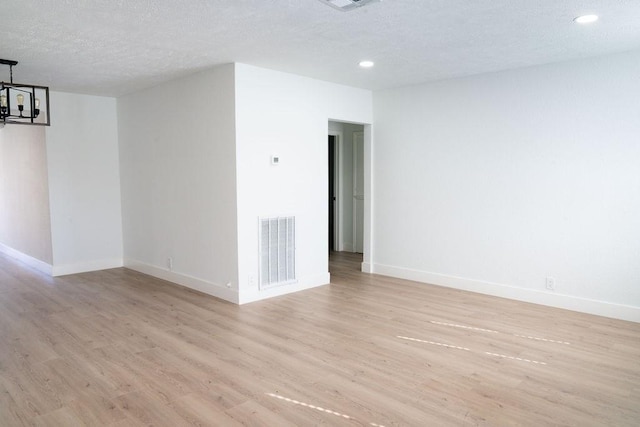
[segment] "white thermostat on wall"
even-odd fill
[[[271,164],[274,165],[278,165],[280,163],[280,159],[278,155],[272,155],[271,158]]]

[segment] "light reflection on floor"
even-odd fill
[[[273,393],[264,393],[267,395],[278,399],[283,401],[315,410],[333,415],[349,420],[357,421],[354,417],[315,405],[314,405],[289,398]],[[370,421],[369,425],[373,427],[385,427],[385,426],[371,422]]]

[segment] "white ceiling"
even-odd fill
[[[387,0],[348,12],[340,12],[316,0],[0,0],[0,57],[21,62],[14,70],[14,81],[49,86],[53,90],[102,95],[117,96],[223,63],[240,62],[369,89],[380,89],[487,72],[607,54],[640,48],[640,0]],[[601,20],[589,26],[575,25],[572,18],[585,13],[597,13]],[[374,69],[362,70],[356,65],[362,58],[376,61]],[[0,67],[0,80],[8,80],[8,67]]]

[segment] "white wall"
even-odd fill
[[[50,275],[53,261],[50,216],[45,128],[37,126],[8,125],[0,129],[0,251],[20,260]]]
[[[374,224],[373,271],[380,273],[631,320],[640,321],[640,77],[640,51],[600,58],[510,71],[375,93]],[[544,289],[547,275],[558,279],[555,292]]]
[[[329,283],[327,228],[328,219],[327,204],[327,124],[329,120],[370,123],[372,119],[372,93],[368,91],[320,81],[242,64],[236,64],[237,183],[238,189],[238,263],[241,295],[240,302],[247,302],[323,284]],[[260,216],[296,215],[296,255],[298,284],[274,288],[267,291],[259,291],[258,222]],[[280,155],[280,165],[272,166],[270,160],[273,154]]]
[[[112,98],[51,92],[51,126],[46,129],[46,139],[51,216],[51,229],[53,252],[53,276],[122,266],[122,239],[116,101]]]
[[[234,66],[227,65],[181,79],[153,88],[118,98],[118,114],[122,195],[125,266],[162,278],[232,301],[238,301],[236,226],[234,85]],[[168,265],[167,258],[172,258],[172,267]]]

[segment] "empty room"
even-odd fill
[[[321,0],[63,1],[1,1],[0,85],[0,426],[630,426],[640,425],[640,4],[630,0]]]

